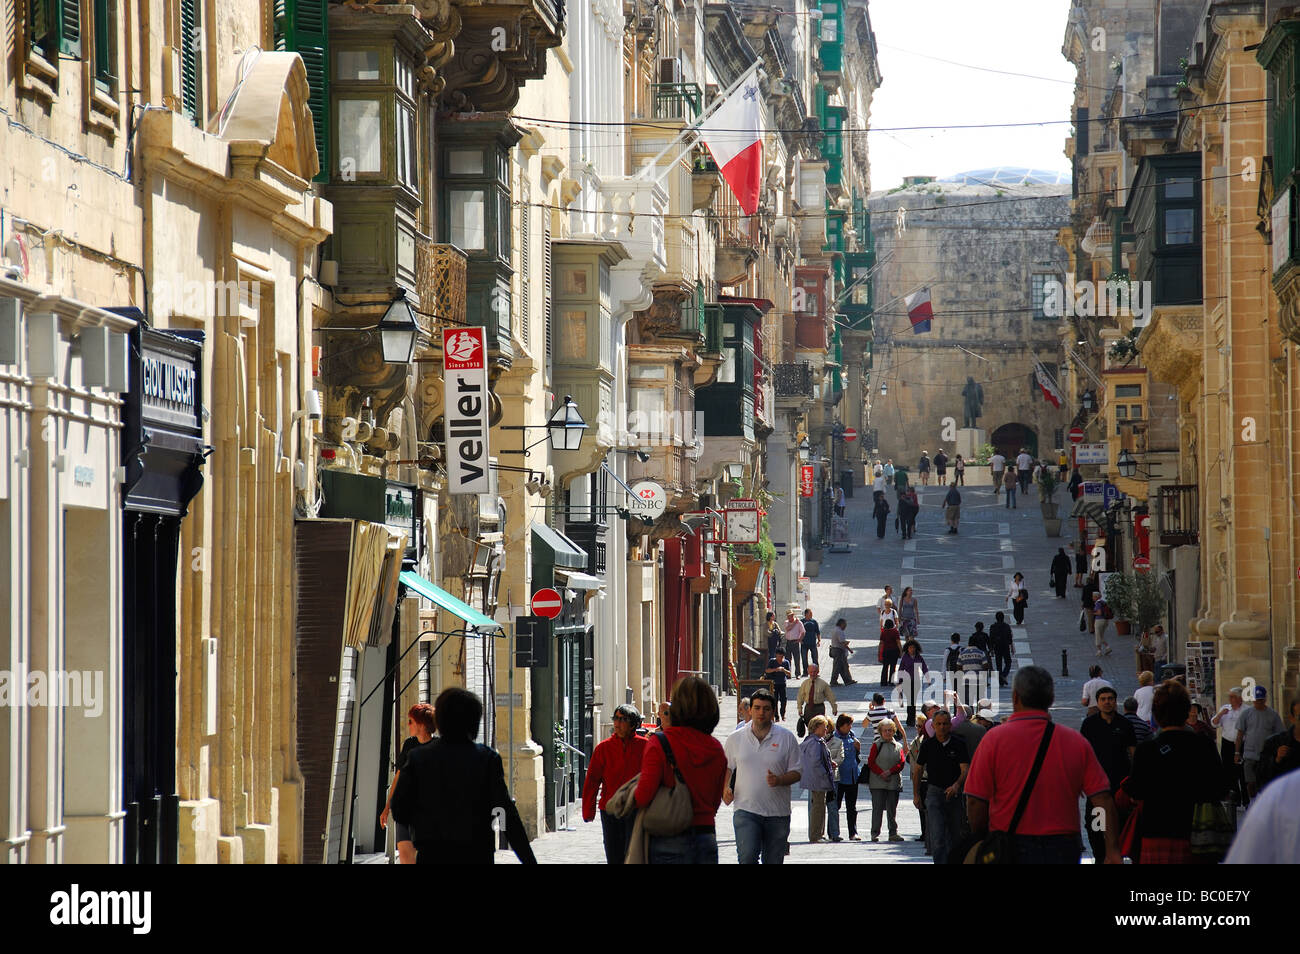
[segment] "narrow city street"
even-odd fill
[[[1005,597],[1013,573],[1022,571],[1031,594],[1024,627],[1015,627],[1015,666],[1032,663],[1046,667],[1057,680],[1053,719],[1076,729],[1084,717],[1079,697],[1089,666],[1096,662],[1090,637],[1078,631],[1079,591],[1071,586],[1061,601],[1048,586],[1048,568],[1057,547],[1068,545],[1069,537],[1047,538],[1043,529],[1036,489],[1010,510],[989,486],[965,486],[959,535],[948,535],[943,520],[942,491],[934,486],[917,490],[922,506],[914,540],[903,541],[890,518],[884,540],[877,540],[868,497],[861,489],[845,503],[853,549],[848,555],[825,552],[819,576],[811,583],[812,608],[825,634],[840,616],[847,620],[852,649],[851,670],[858,684],[835,689],[840,711],[850,713],[859,724],[879,686],[875,605],[888,583],[898,596],[906,586],[914,587],[920,614],[919,634],[925,658],[932,667],[941,668],[944,648],[952,632],[961,633],[963,645],[980,619],[987,629],[1000,609],[1013,621]],[[920,820],[911,803],[911,784],[906,772],[898,814],[903,843],[870,842],[870,800],[864,789],[859,799],[859,832],[864,841],[838,843],[809,844],[805,791],[794,786],[790,863],[929,863],[919,836]],[[540,863],[605,863],[600,825],[575,823],[575,830],[546,834],[532,844]],[[1106,676],[1114,681],[1123,698],[1136,688],[1132,638],[1112,638],[1113,654],[1101,660]],[[731,808],[723,805],[716,816],[720,863],[736,864]],[[735,727],[736,697],[721,699],[723,718],[714,734],[722,741]],[[791,702],[784,725],[793,730],[797,680],[790,681]],[[1009,688],[995,701],[1000,719],[1011,709]],[[497,852],[497,863],[516,863],[513,853]],[[1062,650],[1068,654],[1068,676],[1061,677]]]

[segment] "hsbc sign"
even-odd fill
[[[480,327],[443,329],[445,431],[449,493],[488,493],[489,423],[488,377],[484,329]]]

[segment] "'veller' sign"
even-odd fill
[[[489,421],[488,377],[484,331],[483,327],[464,327],[443,330],[445,374],[444,379],[445,429],[449,493],[484,493],[488,491]]]

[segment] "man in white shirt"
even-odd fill
[[[1143,721],[1150,724],[1152,712],[1152,704],[1155,690],[1153,673],[1149,671],[1144,671],[1139,674],[1139,688],[1132,694],[1138,703],[1137,715]]]
[[[1020,452],[1016,459],[1016,464],[1021,494],[1026,494],[1035,463],[1032,457],[1028,454],[1027,449],[1022,447]]]
[[[990,465],[995,498],[998,494],[1002,485],[1003,473],[1006,463],[1006,459],[1001,453],[995,453],[989,460]]]
[[[1097,706],[1096,697],[1097,691],[1104,687],[1114,688],[1110,682],[1102,677],[1102,668],[1096,664],[1089,668],[1089,680],[1083,685],[1081,704],[1088,708],[1088,715],[1096,714],[1099,710]]]
[[[892,601],[893,593],[892,585],[885,585],[883,594],[879,599],[876,605],[878,615],[884,612],[885,602],[888,600]]]
[[[774,723],[776,700],[769,690],[760,688],[751,695],[750,723],[729,736],[724,746],[730,773],[722,795],[725,802],[734,805],[733,823],[739,864],[783,864],[789,836],[791,813],[791,786],[800,779],[800,750],[794,733]],[[730,779],[733,770],[735,774],[734,790]]]
[[[1249,802],[1243,766],[1235,761],[1235,746],[1237,735],[1237,721],[1242,711],[1243,696],[1240,688],[1234,686],[1229,692],[1229,702],[1223,705],[1211,719],[1211,725],[1219,729],[1221,734],[1220,752],[1224,770],[1230,781],[1230,796],[1234,804],[1246,806]]]

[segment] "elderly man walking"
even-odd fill
[[[833,715],[838,713],[837,703],[835,695],[825,680],[821,679],[819,666],[815,663],[808,666],[808,678],[801,683],[798,691],[797,702],[798,712],[807,724],[811,724],[812,719],[817,715],[826,716],[826,705],[829,704]]]
[[[804,668],[801,662],[802,647],[805,629],[801,621],[797,618],[795,608],[789,608],[784,626],[786,656],[795,677],[802,677]]]
[[[1239,687],[1234,687],[1229,690],[1229,702],[1223,705],[1211,719],[1211,725],[1220,730],[1221,736],[1220,750],[1222,763],[1230,781],[1230,797],[1233,803],[1242,807],[1248,806],[1250,800],[1246,786],[1243,768],[1236,760],[1237,721],[1244,710],[1242,704],[1243,700],[1242,691]]]
[[[966,784],[967,814],[973,835],[983,837],[989,830],[1008,833],[1013,864],[1078,864],[1081,851],[1078,798],[1087,798],[1104,833],[1105,864],[1122,864],[1118,843],[1119,824],[1109,781],[1090,744],[1078,731],[1053,723],[1048,711],[1054,702],[1054,684],[1050,673],[1038,665],[1018,668],[1012,684],[1013,713],[1002,725],[985,736],[974,759]]]

